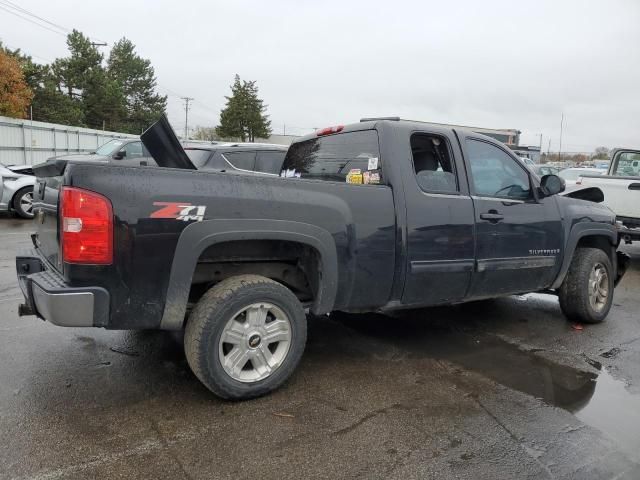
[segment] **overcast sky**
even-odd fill
[[[135,43],[140,55],[150,59],[157,73],[160,93],[168,94],[169,118],[179,133],[184,129],[183,95],[196,98],[190,113],[190,125],[215,126],[235,72],[247,80],[256,80],[271,117],[274,133],[308,134],[312,128],[357,121],[364,116],[387,116],[495,128],[516,128],[522,130],[521,144],[537,144],[542,133],[544,150],[558,148],[561,112],[565,115],[563,151],[590,151],[597,146],[640,146],[640,0],[523,0],[413,1],[199,1],[127,1],[13,0],[25,9],[61,26],[78,29],[93,38],[112,43],[124,35]],[[39,61],[49,61],[67,54],[64,37],[0,10],[0,39],[13,48],[19,47]]]

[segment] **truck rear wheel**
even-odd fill
[[[261,396],[279,387],[291,374],[299,362],[305,347],[307,326],[303,307],[294,294],[286,287],[270,279],[255,275],[240,275],[220,282],[205,293],[193,310],[188,320],[185,333],[185,351],[188,363],[196,376],[212,392],[225,399],[246,399]]]
[[[568,272],[559,290],[559,297],[561,309],[567,318],[573,321],[588,323],[599,323],[605,319],[612,305],[614,286],[613,270],[610,258],[603,250],[595,248],[578,248],[575,252]]]

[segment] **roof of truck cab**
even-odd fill
[[[410,120],[382,118],[380,119],[369,119],[357,123],[345,124],[340,132],[326,135],[328,136],[351,132],[378,129],[382,127],[389,127],[393,129],[411,131],[428,129],[431,132],[438,134],[444,134],[453,131],[462,132],[468,135],[488,139],[495,142],[495,139],[474,131],[466,127],[450,125],[445,125],[437,123]],[[293,144],[315,138],[318,138],[317,132],[315,132],[301,137],[295,140]]]

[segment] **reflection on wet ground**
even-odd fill
[[[636,461],[640,460],[640,432],[639,428],[640,422],[640,397],[630,394],[625,383],[612,377],[606,370],[602,370],[595,381],[595,390],[588,403],[581,409],[574,413],[579,420],[598,429],[617,443],[620,448],[628,454],[630,458]]]
[[[625,383],[616,379],[596,361],[586,358],[582,368],[549,356],[544,349],[528,348],[511,343],[483,331],[465,317],[465,312],[473,306],[460,308],[461,315],[457,322],[446,321],[441,323],[423,320],[424,313],[415,312],[399,318],[390,318],[380,315],[356,315],[338,314],[333,317],[362,333],[373,336],[379,341],[401,336],[405,347],[410,346],[411,355],[425,356],[449,362],[487,377],[503,385],[540,399],[548,404],[562,408],[574,414],[582,422],[598,429],[610,438],[633,459],[640,460],[640,397],[629,392]],[[439,309],[432,309],[435,318]]]

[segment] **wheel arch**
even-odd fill
[[[9,205],[12,205],[15,199],[17,194],[22,190],[29,187],[33,190],[35,189],[35,185],[34,180],[24,177],[23,178],[19,178],[14,181],[12,185],[12,191],[11,196],[9,199]]]
[[[556,279],[551,288],[555,289],[559,288],[567,274],[576,249],[582,247],[589,247],[598,248],[604,251],[610,259],[614,270],[614,277],[615,279],[617,265],[615,253],[618,243],[618,234],[614,225],[602,224],[585,223],[575,225],[570,232],[568,240],[566,243],[564,255],[561,267]]]
[[[174,254],[160,328],[170,330],[181,329],[183,325],[192,281],[198,261],[205,250],[217,244],[236,241],[257,240],[278,240],[299,243],[316,251],[319,263],[319,272],[318,287],[311,310],[315,314],[327,313],[332,310],[337,292],[338,276],[337,253],[334,239],[329,232],[316,226],[300,222],[280,220],[252,219],[221,219],[192,223],[184,229],[179,238]]]

